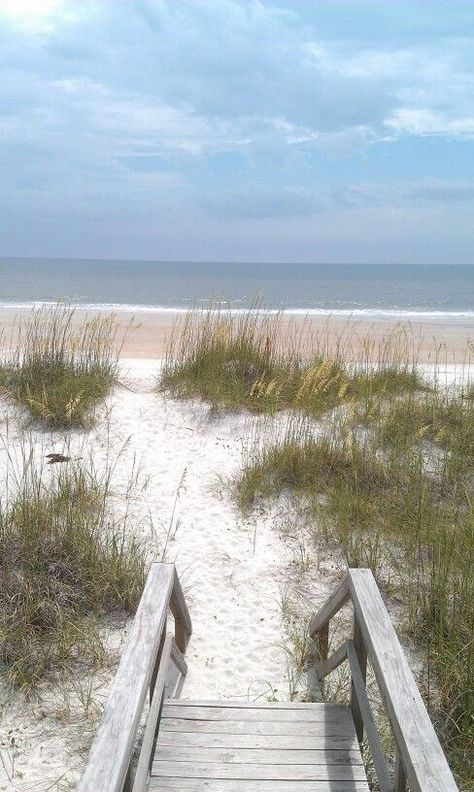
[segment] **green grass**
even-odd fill
[[[52,308],[43,308],[33,311],[24,324],[18,327],[14,351],[0,364],[0,391],[19,405],[27,409],[32,419],[41,421],[49,428],[83,427],[89,424],[93,417],[94,409],[109,393],[116,378],[119,346],[114,316],[100,317],[85,321],[77,327],[74,323],[75,310],[67,306],[58,305]]]
[[[44,474],[29,458],[15,492],[0,502],[0,660],[10,681],[18,686],[33,687],[49,669],[68,668],[76,661],[99,665],[104,659],[106,653],[98,632],[99,618],[111,612],[133,613],[139,601],[144,583],[144,553],[135,539],[127,535],[124,522],[115,520],[109,508],[109,477],[78,466],[54,472],[52,480],[46,483]]]
[[[276,498],[286,491],[296,499],[297,507],[313,520],[314,530],[336,541],[348,566],[370,566],[382,586],[388,582],[403,601],[409,630],[423,649],[428,675],[424,696],[461,787],[474,790],[473,758],[474,732],[474,531],[473,503],[474,461],[473,447],[474,439],[473,402],[466,394],[437,388],[388,396],[384,389],[375,400],[372,392],[352,410],[348,405],[321,434],[309,418],[291,421],[286,436],[280,441],[247,450],[242,470],[233,483],[234,495],[241,508],[248,510],[258,498]],[[372,418],[367,428],[365,418],[370,409]]]
[[[345,344],[340,340],[329,355],[327,340],[320,335],[309,336],[309,324],[284,326],[281,314],[271,316],[252,309],[242,315],[231,314],[216,305],[206,313],[191,312],[176,324],[169,342],[159,387],[181,399],[202,398],[217,410],[249,410],[256,413],[269,413],[292,408],[317,417],[339,405],[350,401],[416,391],[424,388],[413,363],[400,362],[400,350],[390,337],[380,349],[366,344],[351,363],[344,362]],[[372,364],[375,355],[377,365]]]

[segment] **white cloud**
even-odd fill
[[[409,134],[419,136],[435,135],[439,136],[464,137],[469,139],[474,138],[474,117],[450,118],[446,115],[426,108],[402,108],[397,110],[386,120],[385,125],[397,134]]]
[[[55,13],[60,10],[64,4],[64,0],[2,0],[0,7],[0,20],[2,16],[11,21],[27,28],[40,28],[48,25]]]

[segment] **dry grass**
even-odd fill
[[[328,356],[328,338],[321,334],[309,335],[309,325],[284,325],[281,314],[271,315],[260,312],[255,308],[241,314],[232,314],[215,305],[206,313],[191,311],[175,325],[167,349],[165,362],[159,386],[178,398],[202,398],[215,409],[240,410],[245,409],[258,413],[273,413],[279,410],[292,408],[317,417],[338,405],[357,399],[381,397],[423,388],[412,357],[400,361],[400,348],[407,348],[409,335],[399,331],[379,345],[367,340],[356,348],[351,346],[349,326],[347,339],[335,343]]]
[[[95,408],[110,392],[117,374],[118,356],[121,342],[117,337],[114,316],[100,317],[84,321],[77,329],[74,324],[75,310],[67,306],[58,305],[52,308],[41,308],[33,311],[24,324],[18,326],[13,353],[0,364],[0,390],[19,405],[26,407],[32,419],[40,421],[50,428],[83,427],[91,422]]]
[[[438,387],[397,395],[360,399],[337,412],[323,430],[316,431],[312,419],[291,419],[286,437],[272,444],[258,444],[246,452],[242,471],[234,482],[234,494],[241,507],[248,510],[257,498],[276,498],[286,491],[296,497],[299,509],[312,519],[315,531],[337,541],[348,566],[370,566],[382,586],[388,578],[404,604],[408,628],[424,652],[427,679],[424,688],[425,699],[460,784],[464,789],[474,789],[473,762],[474,728],[474,507],[473,491],[474,473],[474,407],[469,386],[458,392]]]
[[[31,456],[26,456],[24,469],[17,484],[0,503],[0,659],[10,680],[18,686],[33,687],[47,670],[67,668],[76,661],[99,665],[105,658],[105,652],[98,630],[98,618],[110,612],[133,613],[138,603],[144,583],[144,554],[137,541],[127,534],[124,521],[115,519],[108,505],[110,484],[109,471],[100,475],[91,467],[73,466],[54,473],[52,480],[46,481],[44,471],[35,465]]]

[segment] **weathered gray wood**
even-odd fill
[[[349,571],[349,588],[355,611],[381,694],[395,737],[411,792],[459,792],[421,697],[372,574],[369,570],[354,569]]]
[[[256,780],[208,779],[195,779],[151,777],[149,788],[150,792],[369,792],[367,781],[338,781],[334,780],[314,781],[299,781],[296,789],[294,781]]]
[[[259,765],[238,763],[231,764],[225,763],[199,763],[156,761],[153,765],[153,777],[160,777],[218,779],[291,780],[295,781],[326,780],[348,780],[365,781],[365,771],[362,765],[340,765],[322,766],[318,764],[309,764],[281,765],[275,766],[264,764]]]
[[[185,652],[192,630],[192,624],[190,616],[181,586],[176,569],[175,569],[174,578],[174,583],[170,603],[170,608],[175,620],[175,638],[177,646],[183,654]]]
[[[166,639],[167,627],[167,620],[166,617],[163,626],[162,634],[158,650],[153,669],[150,680],[149,689],[149,696],[150,706],[152,701],[155,684],[159,669],[162,654],[164,645]]]
[[[167,635],[164,644],[161,655],[161,662],[156,679],[153,696],[149,711],[137,766],[132,792],[144,792],[147,784],[151,765],[153,758],[152,756],[155,744],[167,673],[167,670],[171,655],[172,639],[172,635]]]
[[[347,751],[360,750],[354,730],[352,737],[323,734],[318,735],[299,734],[295,735],[279,735],[233,734],[193,732],[159,731],[158,746],[172,746],[176,745],[202,748],[215,747],[229,749],[265,748],[278,750],[293,749],[343,750]]]
[[[406,792],[407,788],[407,781],[405,771],[401,759],[400,755],[397,753],[395,764],[395,775],[394,792]]]
[[[393,792],[393,787],[387,766],[384,754],[381,747],[378,734],[367,695],[365,683],[359,664],[357,655],[352,642],[348,640],[347,645],[347,656],[350,664],[354,694],[358,704],[358,710],[364,724],[375,770],[378,782],[381,792]]]
[[[252,709],[248,708],[205,707],[177,705],[167,701],[163,708],[163,717],[208,721],[241,721],[267,722],[271,721],[308,722],[319,722],[352,723],[351,711],[345,706],[335,706],[328,708],[323,705],[316,707],[299,708],[295,710],[275,708]]]
[[[311,619],[309,627],[309,634],[314,638],[316,634],[321,632],[325,628],[329,621],[349,599],[349,593],[348,578],[346,576],[338,587],[315,615]]]
[[[168,665],[167,675],[165,684],[164,695],[165,700],[172,700],[177,702],[187,673],[187,664],[182,654],[176,645],[174,637],[171,644],[171,661]]]
[[[341,736],[352,737],[355,733],[354,724],[346,721],[336,722],[302,722],[272,721],[268,722],[250,721],[225,721],[225,733],[232,734],[292,735],[296,734]],[[162,716],[160,731],[218,733],[223,730],[222,721],[185,720],[170,718]]]
[[[351,645],[357,662],[357,666],[360,672],[364,688],[366,683],[367,656],[367,652],[356,612],[354,612],[353,637],[353,641]],[[359,696],[357,696],[354,684],[354,680],[352,677],[351,682],[351,693],[350,704],[357,736],[360,744],[362,745],[364,729],[364,721],[359,702]]]
[[[174,566],[166,564],[152,564],[141,600],[102,717],[98,730],[89,755],[85,771],[79,784],[78,792],[121,792],[128,769],[137,727],[146,695],[161,638],[174,579]]]
[[[235,748],[231,749],[219,748],[193,748],[187,745],[183,746],[181,744],[165,745],[158,744],[155,753],[155,761],[183,761],[192,763],[203,762],[259,764],[317,764],[325,766],[336,764],[341,765],[347,764],[352,765],[362,764],[362,758],[359,750],[316,750],[288,749],[284,750],[271,748]]]
[[[184,656],[176,644],[174,639],[171,646],[171,661],[175,664],[182,675],[186,676],[188,668],[187,663]]]
[[[347,710],[347,706],[338,704],[315,702],[283,701],[279,702],[267,702],[259,700],[251,703],[247,700],[230,699],[214,700],[191,700],[184,698],[179,700],[165,701],[165,704],[169,703],[175,706],[188,706],[228,708],[235,708],[239,709],[248,708],[254,710],[268,709],[275,710],[283,709],[290,710],[295,710],[300,709],[307,710],[325,708],[328,712],[331,708],[339,710],[343,709]]]
[[[340,645],[336,651],[326,659],[317,664],[317,673],[320,679],[322,679],[341,665],[347,659],[346,646],[345,642]]]

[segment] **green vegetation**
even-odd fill
[[[24,687],[33,687],[47,670],[66,668],[78,660],[96,665],[105,659],[105,650],[98,631],[98,618],[112,612],[131,613],[136,609],[144,584],[144,554],[136,540],[126,534],[124,520],[115,520],[108,507],[109,473],[102,476],[78,466],[53,472],[52,480],[45,482],[45,475],[28,457],[20,481],[13,494],[0,502],[0,659],[11,682]]]
[[[388,338],[382,348],[364,347],[361,352],[362,358],[358,365],[345,363],[344,357],[345,347],[339,343],[330,356],[325,353],[328,341],[322,337],[305,338],[309,328],[304,324],[298,329],[296,325],[283,325],[282,315],[263,316],[253,309],[241,315],[227,313],[217,306],[205,313],[191,312],[173,329],[159,386],[178,398],[201,398],[209,402],[214,409],[247,410],[254,412],[274,413],[279,410],[293,408],[316,417],[341,404],[356,399],[391,395],[424,388],[413,363],[399,361],[401,339]],[[374,355],[381,365],[372,366],[371,359]]]
[[[58,305],[52,308],[43,308],[33,311],[26,323],[18,328],[15,351],[0,364],[0,390],[18,404],[27,408],[32,418],[41,421],[50,428],[83,427],[90,421],[95,407],[107,396],[111,389],[117,374],[118,350],[116,328],[113,316],[94,318],[74,327],[75,311],[70,307]]]
[[[472,493],[474,477],[474,404],[466,395],[436,389],[382,400],[373,412],[369,428],[359,423],[369,412],[367,401],[339,413],[322,435],[315,432],[315,424],[308,419],[292,420],[284,440],[248,453],[241,473],[234,483],[235,496],[242,509],[249,509],[256,498],[278,497],[284,491],[290,492],[313,521],[314,531],[336,540],[348,566],[369,566],[382,584],[389,583],[391,591],[397,590],[406,608],[408,628],[425,651],[429,673],[425,697],[461,786],[471,789],[473,784],[474,706],[474,574],[474,511]]]
[[[423,683],[425,697],[461,786],[474,789],[472,746],[474,742],[474,524],[473,511],[474,451],[474,404],[472,383],[452,393],[438,382],[430,388],[421,380],[416,367],[416,347],[410,333],[401,329],[378,342],[367,340],[358,343],[355,332],[331,345],[329,334],[309,337],[309,327],[284,325],[282,316],[263,316],[254,311],[235,316],[215,307],[206,314],[190,313],[173,331],[159,387],[179,398],[203,398],[215,409],[274,413],[283,409],[291,411],[286,437],[272,444],[259,443],[247,450],[242,471],[232,484],[234,496],[242,509],[249,510],[257,499],[278,498],[283,492],[291,495],[299,512],[305,514],[317,533],[338,545],[348,566],[370,566],[380,583],[402,599],[409,629],[425,652],[428,677]],[[324,417],[323,425],[315,423],[316,417]]]

